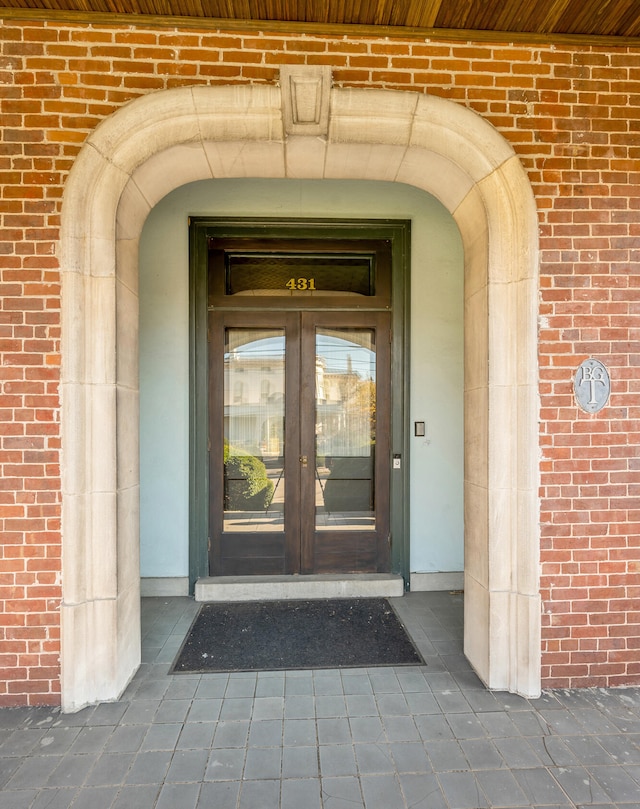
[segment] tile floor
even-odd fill
[[[471,809],[523,807],[614,809],[640,809],[640,688],[546,692],[537,701],[483,688],[462,655],[462,595],[445,593],[414,593],[393,601],[428,664],[424,667],[300,671],[170,676],[167,672],[198,607],[188,598],[143,599],[144,662],[121,701],[97,705],[70,716],[45,708],[0,710],[0,809],[302,809]]]

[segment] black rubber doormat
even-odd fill
[[[203,604],[171,669],[171,673],[192,673],[270,670],[420,665],[424,662],[388,601],[382,598],[327,600],[213,603]]]

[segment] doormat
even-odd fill
[[[424,665],[424,662],[386,598],[363,598],[328,600],[206,603],[201,608],[189,631],[170,673],[191,673],[386,666]]]

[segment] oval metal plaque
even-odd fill
[[[582,362],[575,374],[574,383],[574,390],[577,403],[585,412],[594,413],[602,409],[608,401],[610,393],[610,376],[605,366],[598,360],[591,358]]]

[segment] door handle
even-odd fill
[[[302,455],[299,460],[302,467],[307,467],[308,465],[308,456],[304,455]]]

